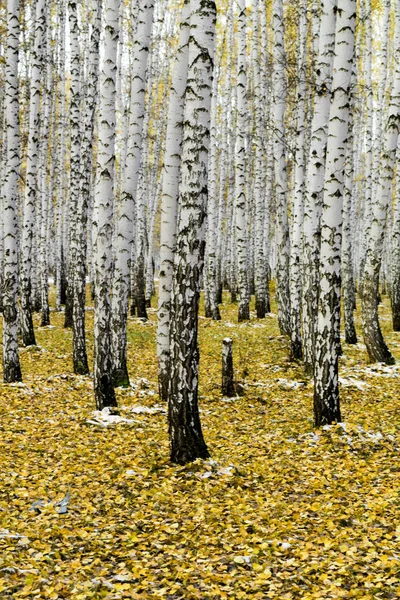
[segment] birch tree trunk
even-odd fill
[[[151,36],[151,29],[154,7],[154,0],[148,0],[138,5],[138,22],[132,57],[132,65],[131,102],[129,120],[128,145],[121,197],[118,208],[119,210],[117,226],[116,243],[117,250],[113,277],[112,316],[113,380],[115,386],[129,386],[129,376],[126,363],[127,325],[129,285],[130,280],[133,237],[136,228],[135,211],[135,203],[140,167],[146,83],[146,74]]]
[[[64,218],[66,179],[66,162],[65,158],[66,150],[66,100],[65,77],[65,39],[66,35],[65,26],[65,4],[64,0],[59,0],[58,11],[59,9],[59,75],[60,77],[57,98],[58,124],[58,150],[56,182],[57,204],[57,216],[55,274],[56,294],[56,310],[61,310],[61,305],[65,303],[65,288],[66,284],[65,263],[64,232],[65,223]]]
[[[188,48],[189,58],[185,102],[181,171],[179,194],[180,211],[177,229],[171,304],[171,376],[169,392],[168,417],[171,446],[171,460],[176,463],[183,464],[209,455],[202,433],[198,407],[198,368],[199,360],[198,337],[198,307],[200,291],[200,277],[203,265],[204,245],[205,238],[204,225],[207,197],[207,176],[211,97],[213,70],[216,6],[211,0],[190,0],[190,32]]]
[[[48,216],[51,199],[49,197],[48,176],[48,169],[49,153],[51,134],[51,86],[52,82],[51,21],[50,2],[48,1],[46,5],[46,10],[45,25],[46,29],[43,58],[42,63],[43,72],[42,95],[42,116],[40,132],[41,142],[39,152],[38,189],[38,212],[40,227],[38,231],[38,245],[39,251],[38,261],[40,294],[41,326],[46,326],[50,324],[50,314],[48,292],[48,281],[49,277],[48,262]]]
[[[291,357],[296,360],[302,359],[301,320],[301,266],[300,262],[303,220],[304,214],[305,160],[306,99],[307,91],[307,54],[307,37],[306,4],[303,0],[299,6],[298,45],[297,81],[296,104],[297,108],[296,121],[296,134],[294,186],[292,208],[292,230],[290,254],[290,299],[291,341]]]
[[[39,113],[41,82],[41,62],[42,46],[45,27],[45,0],[37,0],[36,4],[34,45],[31,57],[32,62],[30,86],[30,101],[29,124],[28,145],[26,163],[26,179],[24,203],[22,237],[21,248],[22,252],[20,289],[20,318],[19,322],[23,346],[36,345],[35,336],[33,327],[31,301],[31,290],[32,244],[34,232],[35,218],[35,208],[37,184],[37,165],[39,141],[39,131],[40,117]]]
[[[316,65],[316,83],[313,118],[311,128],[310,152],[307,173],[307,184],[304,209],[303,234],[303,297],[302,301],[303,339],[303,356],[307,373],[312,375],[313,371],[316,331],[316,317],[318,313],[318,281],[320,242],[320,224],[324,183],[325,163],[330,103],[332,79],[332,67],[334,51],[336,14],[337,0],[321,0],[321,19],[319,39],[319,50]]]
[[[188,45],[190,26],[190,0],[186,0],[182,10],[178,50],[172,70],[172,81],[170,93],[167,125],[161,205],[160,257],[157,343],[159,394],[161,399],[167,401],[171,370],[170,359],[170,339],[171,295],[173,266],[176,247],[176,237],[180,170],[182,146],[182,126],[184,111],[184,97],[187,83],[188,67]]]
[[[286,159],[285,136],[286,90],[287,85],[285,73],[286,57],[284,40],[283,4],[281,0],[274,0],[272,11],[274,38],[273,54],[274,62],[273,88],[272,118],[274,130],[274,163],[276,210],[276,233],[277,255],[276,284],[276,293],[278,305],[278,320],[281,333],[289,336],[291,331],[290,320],[289,264],[290,248],[287,202],[287,172]]]
[[[73,365],[75,374],[87,375],[89,371],[86,348],[85,327],[86,266],[87,242],[87,221],[92,170],[93,166],[94,122],[98,92],[99,46],[101,24],[102,6],[103,0],[98,0],[97,8],[94,18],[91,34],[89,56],[88,80],[84,103],[83,128],[80,138],[80,148],[81,158],[79,164],[75,166],[79,169],[79,186],[77,192],[77,201],[75,218],[73,278],[72,282],[73,328]]]
[[[354,127],[355,123],[354,114],[355,104],[354,91],[357,81],[357,56],[355,56],[353,63],[353,71],[351,89],[348,135],[346,153],[343,208],[342,254],[342,277],[343,305],[345,336],[346,343],[351,344],[357,344],[357,336],[354,321],[354,314],[356,300],[354,274],[354,261],[353,254],[355,235],[354,204],[356,200],[354,192],[354,156],[356,152],[359,141],[354,134]]]
[[[205,315],[215,320],[221,320],[218,304],[217,285],[217,236],[218,214],[217,187],[217,111],[218,89],[218,70],[216,67],[214,77],[212,94],[211,109],[210,144],[208,175],[208,194],[207,217],[207,256],[205,273],[207,277],[207,284],[205,287]]]
[[[250,319],[249,257],[248,227],[247,218],[246,185],[246,167],[245,163],[246,153],[246,136],[248,116],[247,109],[246,42],[246,9],[245,0],[238,0],[239,13],[238,18],[238,47],[236,93],[237,97],[235,157],[235,200],[237,263],[237,280],[239,295],[238,322]]]
[[[6,165],[4,177],[4,195],[2,213],[4,240],[4,270],[3,297],[3,374],[4,382],[8,383],[17,382],[22,380],[18,349],[18,313],[17,308],[18,280],[18,200],[20,169],[19,95],[18,72],[19,40],[19,23],[20,11],[19,0],[7,0],[7,42],[5,80],[6,142]]]
[[[254,93],[255,123],[255,164],[254,187],[255,206],[254,243],[254,277],[256,312],[258,318],[264,318],[266,314],[266,293],[267,279],[265,275],[265,242],[264,238],[265,230],[265,199],[266,165],[264,153],[265,143],[265,131],[263,97],[262,62],[262,55],[259,40],[260,36],[261,12],[265,8],[263,2],[258,0],[254,3],[253,12],[253,46],[252,50],[253,58]],[[266,44],[267,40],[261,38],[261,43]]]
[[[400,149],[398,145],[397,152],[396,186],[393,214],[393,220],[391,238],[391,278],[390,294],[392,313],[393,331],[400,331],[400,170],[399,166],[400,162]]]
[[[363,274],[361,295],[363,335],[370,360],[394,364],[395,360],[385,342],[380,328],[378,313],[379,277],[382,260],[384,237],[388,208],[392,200],[393,179],[396,151],[399,139],[400,129],[400,1],[395,0],[394,65],[393,83],[390,87],[390,100],[388,109],[386,126],[383,138],[379,172],[379,183],[373,202],[373,219],[370,231]]]
[[[78,212],[80,189],[81,135],[81,88],[82,74],[80,40],[80,31],[78,21],[78,15],[77,0],[68,0],[69,37],[70,41],[70,72],[71,72],[69,118],[70,142],[70,175],[68,209],[69,214],[68,243],[67,280],[65,315],[64,327],[73,327],[73,296],[75,268],[78,242],[76,234],[78,218]]]
[[[117,49],[120,0],[105,0],[104,11],[104,20],[105,26],[102,57],[99,80],[99,109],[98,148],[94,207],[93,212],[94,244],[95,292],[94,344],[94,389],[97,410],[107,407],[117,406],[112,377],[111,332],[111,286],[113,210],[115,163],[116,94]]]
[[[341,421],[339,393],[338,369],[340,320],[341,262],[342,216],[344,181],[344,171],[348,130],[349,100],[354,44],[356,0],[338,0],[335,40],[335,54],[333,66],[332,100],[330,109],[321,226],[321,244],[319,277],[320,287],[319,292],[318,319],[314,381],[314,418],[316,427]]]

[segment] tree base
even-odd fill
[[[197,459],[206,459],[210,457],[206,444],[200,444],[194,445],[187,446],[171,447],[171,462],[182,466],[195,461]]]
[[[18,364],[6,365],[5,363],[4,367],[3,378],[4,383],[13,383],[22,382],[22,375],[20,365],[18,361]]]
[[[130,381],[128,372],[126,364],[113,371],[113,385],[114,387],[129,388],[130,386]]]

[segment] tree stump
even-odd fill
[[[226,338],[223,340],[222,357],[222,392],[223,396],[228,397],[232,397],[236,395],[235,390],[233,368],[233,340],[230,338]]]

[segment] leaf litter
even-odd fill
[[[342,408],[345,424],[312,430],[312,382],[305,379],[301,366],[288,360],[288,345],[280,336],[276,319],[252,320],[251,326],[237,327],[236,305],[223,304],[221,323],[200,319],[200,402],[203,430],[213,459],[179,467],[169,464],[166,408],[158,401],[155,350],[155,313],[150,313],[150,328],[134,318],[129,320],[128,357],[133,387],[117,390],[119,415],[93,413],[92,378],[75,377],[71,370],[71,334],[63,328],[63,313],[52,312],[52,328],[37,329],[38,344],[44,351],[22,351],[23,385],[0,385],[0,473],[0,599],[157,599],[261,599],[391,599],[400,597],[400,521],[399,462],[400,402],[398,390],[398,366],[368,365],[364,346],[344,346],[346,358],[340,366]],[[229,401],[219,393],[222,338],[233,337],[235,376],[246,394]],[[87,313],[89,356],[92,365],[93,311]],[[389,344],[397,339],[386,320],[381,324]],[[380,310],[389,315],[387,298]]]

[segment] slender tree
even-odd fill
[[[171,294],[173,266],[176,246],[176,236],[180,169],[182,146],[182,125],[184,113],[184,96],[187,84],[188,64],[188,45],[190,26],[190,0],[186,0],[183,6],[181,19],[179,43],[172,71],[172,85],[171,85],[167,126],[161,206],[160,255],[157,343],[159,394],[161,399],[167,401],[171,369],[170,362],[170,340]]]
[[[321,13],[319,39],[319,49],[315,66],[316,76],[313,115],[311,127],[311,136],[307,174],[307,182],[304,203],[303,242],[303,290],[302,311],[303,333],[303,355],[306,372],[311,375],[313,371],[316,331],[316,317],[318,313],[318,281],[320,242],[320,224],[324,183],[325,161],[331,93],[332,79],[332,67],[335,43],[335,31],[337,0],[322,0],[320,9]]]
[[[108,407],[113,407],[117,405],[112,377],[111,332],[111,278],[113,203],[115,165],[116,94],[116,81],[118,33],[120,0],[106,0],[104,7],[104,28],[103,55],[100,69],[98,146],[95,193],[93,216],[94,234],[95,301],[94,340],[94,386],[96,405],[99,410]]]
[[[373,200],[373,220],[371,225],[363,273],[361,296],[362,302],[362,320],[364,340],[366,345],[370,360],[393,364],[395,361],[383,337],[380,327],[378,313],[379,283],[379,275],[381,268],[384,243],[384,237],[388,208],[392,199],[394,168],[396,153],[400,132],[400,1],[396,0],[394,4],[395,10],[395,27],[393,47],[394,66],[393,79],[390,89],[390,100],[387,112],[386,126],[382,142],[382,148],[379,169],[379,180]]]
[[[154,8],[154,0],[147,0],[138,4],[137,26],[132,57],[131,105],[130,109],[127,154],[120,200],[118,208],[119,212],[117,224],[116,243],[117,250],[113,280],[112,313],[113,381],[116,386],[129,386],[129,376],[126,363],[126,347],[129,282],[129,278],[131,271],[143,276],[142,299],[138,316],[147,316],[144,298],[144,255],[142,255],[143,262],[138,267],[139,271],[136,271],[136,265],[132,265],[133,243],[133,238],[137,223],[134,217],[136,210],[136,196],[141,163],[143,123],[145,112],[146,75],[151,37],[151,30]],[[141,239],[144,244],[143,222],[141,223]]]
[[[287,83],[285,74],[286,58],[284,36],[283,3],[279,0],[273,0],[272,14],[274,37],[273,55],[274,59],[272,118],[274,130],[274,166],[276,209],[276,234],[277,254],[276,285],[279,326],[282,334],[290,335],[290,309],[289,268],[290,246],[287,201],[287,176],[285,132],[286,94]]]
[[[98,92],[99,48],[102,8],[103,0],[98,0],[97,6],[94,15],[91,33],[88,61],[88,70],[87,83],[84,100],[83,121],[83,128],[80,134],[80,161],[74,167],[80,171],[76,174],[78,182],[74,221],[74,256],[72,278],[72,296],[73,318],[72,322],[73,336],[73,364],[75,373],[86,375],[89,371],[86,348],[85,329],[86,266],[86,258],[87,220],[90,197],[90,188],[93,163],[94,123]]]
[[[26,176],[21,249],[22,253],[20,287],[20,318],[19,322],[23,344],[27,346],[36,344],[32,318],[31,300],[32,286],[31,280],[32,272],[32,257],[35,216],[35,208],[37,184],[37,166],[39,142],[39,132],[40,116],[39,111],[41,92],[41,71],[42,48],[45,26],[45,0],[37,0],[34,27],[34,43],[31,55],[32,63],[30,85],[30,100],[29,123],[28,144],[26,162]]]
[[[301,246],[304,211],[304,196],[306,163],[305,148],[306,116],[307,74],[306,70],[307,64],[307,37],[306,2],[302,1],[299,5],[298,46],[297,82],[296,102],[297,104],[296,125],[295,165],[294,184],[292,206],[292,230],[290,254],[290,298],[291,340],[291,356],[295,359],[302,359],[301,322]]]
[[[207,175],[211,96],[213,69],[216,8],[214,2],[209,0],[190,0],[190,32],[188,48],[188,74],[186,87],[179,201],[180,209],[176,240],[176,250],[173,271],[171,306],[171,375],[169,393],[168,416],[171,445],[171,460],[179,464],[184,464],[198,458],[207,458],[208,452],[201,429],[198,407],[198,374],[199,354],[197,334],[198,330],[198,308],[200,289],[200,277],[203,265],[204,242],[205,238],[204,225],[207,196]]]
[[[7,0],[7,46],[5,80],[6,140],[6,164],[5,173],[4,196],[2,211],[4,238],[4,273],[3,296],[3,371],[4,381],[8,383],[22,380],[18,349],[17,297],[18,289],[18,200],[20,169],[19,95],[18,72],[19,37],[20,27],[19,23],[20,11],[19,0]]]
[[[249,275],[249,250],[246,193],[246,166],[245,162],[246,154],[247,104],[246,55],[247,50],[246,21],[246,6],[244,0],[239,0],[238,5],[239,12],[238,17],[238,53],[237,57],[236,106],[236,130],[235,153],[235,217],[237,257],[237,284],[239,295],[238,320],[242,321],[250,319],[250,310],[249,306],[250,298]]]
[[[314,382],[314,415],[316,427],[341,420],[339,397],[338,364],[339,351],[341,268],[342,215],[344,183],[344,171],[348,130],[350,84],[354,54],[354,36],[356,20],[356,0],[338,0],[335,40],[335,53],[333,67],[332,100],[330,109],[321,224],[321,244],[319,278],[320,282]]]

